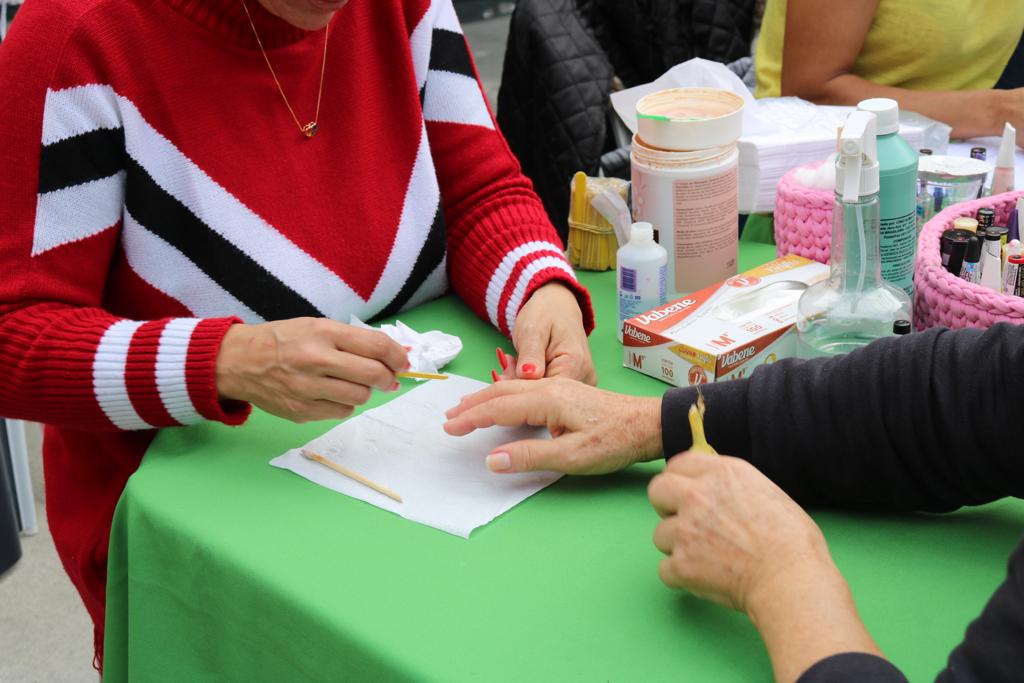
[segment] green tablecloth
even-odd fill
[[[650,541],[657,518],[646,500],[645,485],[661,465],[653,462],[606,478],[564,478],[463,540],[406,520],[267,465],[273,457],[330,429],[334,422],[295,425],[259,412],[241,429],[209,424],[162,432],[130,480],[116,512],[110,546],[105,661],[105,681],[299,681],[303,680],[552,681],[769,681],[771,668],[758,636],[744,616],[663,587],[656,575],[660,556]],[[1005,501],[948,516],[880,516],[816,512],[838,563],[850,581],[862,615],[883,649],[916,680],[930,679],[1003,576],[1006,558],[1024,527],[1024,502]],[[401,315],[415,329],[441,328],[462,335],[466,349],[449,371],[485,379],[501,338],[450,297]],[[621,367],[621,348],[615,340],[614,277],[608,273],[581,275],[593,293],[600,325],[590,341],[604,388],[656,396],[666,385]],[[743,244],[740,263],[743,269],[773,257],[773,247]]]

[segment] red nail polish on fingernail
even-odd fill
[[[492,369],[491,372],[492,381],[496,383],[500,381],[500,379],[496,371]]]
[[[537,369],[535,365],[531,363],[527,363],[521,366],[522,372],[526,374],[531,375],[535,373]]]
[[[397,380],[392,386],[390,390],[393,392],[395,392],[399,390],[401,385]]]
[[[508,370],[508,360],[506,355],[499,346],[496,350],[496,354],[499,362],[504,372]]]

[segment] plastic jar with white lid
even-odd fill
[[[634,134],[631,150],[633,220],[651,222],[658,232],[658,241],[668,252],[668,294],[670,300],[711,285],[737,274],[738,246],[738,151],[735,142],[726,145],[690,151],[666,150],[650,146]]]

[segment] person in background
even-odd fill
[[[351,314],[364,319],[388,316],[454,290],[474,312],[512,338],[519,357],[509,374],[520,379],[559,375],[595,382],[587,341],[594,320],[587,292],[576,280],[554,228],[495,125],[450,0],[28,0],[0,48],[0,415],[47,423],[43,446],[48,519],[58,551],[95,624],[97,663],[102,654],[107,546],[114,507],[158,429],[212,420],[234,425],[244,422],[252,406],[295,421],[344,418],[377,391],[397,390],[396,373],[409,368],[405,349],[379,332],[348,326]]]
[[[844,356],[803,362],[790,359],[758,368],[750,378],[704,385],[706,439],[722,456],[686,452],[692,444],[686,410],[698,399],[696,388],[672,389],[662,398],[629,398],[568,381],[504,382],[467,397],[449,412],[445,431],[458,436],[496,424],[548,426],[554,439],[506,443],[487,456],[487,467],[498,473],[545,469],[588,475],[616,471],[636,462],[669,456],[668,465],[649,485],[649,498],[663,520],[654,531],[654,543],[666,556],[658,568],[663,582],[748,614],[767,646],[777,680],[784,682],[906,681],[898,669],[886,660],[859,617],[849,588],[832,560],[821,531],[797,503],[867,510],[944,512],[1009,496],[1024,497],[1024,459],[1016,430],[1024,387],[1024,327],[999,324],[986,331],[935,329],[913,335],[884,339]],[[1018,682],[1024,669],[1024,541],[1012,553],[1007,577],[950,655],[940,682]],[[965,400],[972,402],[971,419],[963,420]]]
[[[819,104],[854,105],[866,98],[885,97],[897,100],[902,110],[915,111],[950,125],[955,139],[1001,134],[1007,120],[1018,128],[1018,143],[1024,140],[1024,74],[1015,54],[1024,32],[1024,3],[1001,0],[844,0],[768,0],[756,51],[757,97],[797,96]]]
[[[901,110],[918,112],[952,126],[952,138],[1000,135],[1007,120],[1017,127],[1017,144],[1024,144],[1024,3],[999,0],[843,0],[768,0],[755,50],[756,97],[796,96],[818,104],[853,106],[866,98],[885,97],[897,100]],[[775,244],[774,225],[770,214],[751,214],[744,225],[742,240]]]

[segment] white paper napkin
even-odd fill
[[[431,380],[384,405],[352,418],[302,447],[320,454],[401,495],[402,504],[301,455],[300,449],[293,449],[272,460],[270,465],[291,471],[315,483],[395,513],[407,519],[468,539],[470,533],[561,477],[559,473],[543,472],[502,475],[491,473],[485,466],[485,456],[499,445],[520,439],[550,438],[543,428],[513,428],[495,427],[477,431],[465,437],[451,437],[443,431],[444,412],[456,404],[462,396],[487,387],[485,383],[452,374],[448,380]]]
[[[436,373],[455,358],[461,352],[463,345],[460,337],[435,330],[421,333],[414,330],[400,321],[396,321],[395,325],[385,324],[380,326],[379,330],[398,343],[412,348],[407,355],[413,372]],[[350,325],[367,329],[378,329],[366,324],[353,315],[350,319]]]

